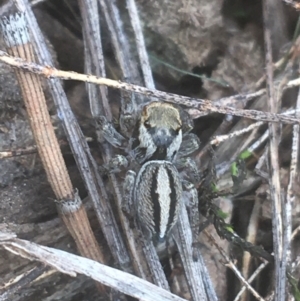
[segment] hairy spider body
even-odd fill
[[[176,167],[177,157],[179,159],[189,155],[199,147],[199,139],[189,132],[193,127],[193,122],[189,115],[181,107],[165,102],[154,102],[144,106],[137,122],[133,133],[132,154],[137,162],[142,164],[135,181],[133,192],[133,199],[135,206],[138,220],[149,236],[156,242],[163,242],[177,222],[183,202],[182,185],[182,180]],[[185,145],[181,144],[184,140]],[[188,146],[187,150],[184,145]]]
[[[170,231],[177,221],[182,204],[182,187],[178,171],[171,162],[161,160],[156,160],[154,161],[149,161],[142,166],[136,178],[134,193],[134,202],[137,206],[137,212],[139,220],[141,221],[143,226],[153,239],[158,242],[163,242]]]
[[[133,171],[128,171],[124,182],[124,200],[129,201],[129,204],[124,206],[129,213],[134,212],[147,237],[151,238],[156,242],[163,242],[177,222],[183,202],[183,181],[177,169],[177,165],[181,169],[185,167],[185,162],[184,158],[199,148],[199,139],[193,134],[189,133],[193,126],[193,122],[189,114],[180,107],[169,103],[157,101],[144,105],[139,114],[134,113],[133,116],[138,116],[130,141],[128,151],[131,156],[140,166],[136,177]],[[111,129],[100,135],[112,144],[106,133],[112,133],[111,128],[107,125],[104,129]],[[118,145],[114,139],[118,138],[118,133],[113,133],[111,139],[114,145]],[[126,124],[129,124],[127,111],[119,119],[126,120]],[[132,103],[122,105],[126,108],[132,108]],[[131,100],[127,96],[126,101]]]

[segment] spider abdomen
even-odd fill
[[[137,176],[134,195],[134,198],[137,209],[138,218],[140,222],[154,240],[162,242],[176,223],[182,206],[182,186],[178,172],[175,166],[171,162],[160,160],[153,161],[149,161],[142,166]]]

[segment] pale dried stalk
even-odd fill
[[[287,190],[286,201],[284,211],[285,209],[285,229],[284,240],[285,238],[284,245],[284,252],[287,258],[287,264],[290,264],[291,260],[291,252],[292,230],[292,208],[294,207],[295,199],[294,187],[297,185],[298,163],[299,151],[299,133],[300,129],[298,124],[293,126],[292,150],[291,154],[290,171],[289,181]],[[300,90],[298,90],[298,95],[296,105],[296,111],[295,116],[298,117],[300,116],[299,112],[300,104]]]
[[[98,6],[96,1],[90,0],[85,1],[79,0],[79,5],[81,12],[83,23],[83,32],[84,40],[88,53],[91,58],[92,64],[94,70],[90,70],[97,76],[106,77],[105,67],[102,47],[99,21]],[[110,122],[112,120],[112,116],[107,96],[107,87],[102,85],[103,86],[98,86],[98,96],[102,97],[96,102],[90,101],[90,105],[92,114],[94,118],[101,115],[105,115]],[[90,74],[90,71],[85,73]]]
[[[97,243],[89,223],[85,209],[79,196],[73,187],[52,125],[40,79],[37,75],[16,69],[16,73],[20,86],[23,98],[29,118],[30,125],[37,144],[37,149],[46,172],[48,180],[57,198],[57,205],[60,214],[68,229],[75,241],[80,253],[84,256],[91,258],[97,261],[104,262],[104,258]],[[34,55],[28,32],[24,14],[16,14],[2,20],[1,25],[4,35],[4,39],[7,45],[9,53],[19,56],[30,61],[34,61]],[[100,290],[105,291],[104,286]]]
[[[255,198],[254,204],[247,229],[247,235],[245,239],[246,241],[251,243],[255,245],[258,228],[258,221],[260,217],[261,201],[257,198]],[[243,252],[242,274],[242,276],[250,283],[248,277],[249,279],[249,275],[251,260],[251,255],[246,251]],[[243,294],[241,300],[245,301],[248,297],[247,294]]]
[[[264,134],[260,136],[258,140],[254,142],[251,146],[248,147],[249,152],[251,152],[251,153],[261,146],[266,140],[269,136],[269,130],[266,130]],[[289,110],[285,112],[282,114],[289,115],[294,114],[298,111],[294,110]],[[260,169],[257,167],[255,167],[255,169]]]
[[[263,125],[263,122],[257,122],[250,125],[249,126],[238,131],[236,131],[226,135],[219,135],[213,138],[210,142],[211,145],[217,145],[223,142],[228,139],[229,139],[242,135],[251,131],[254,129]]]
[[[290,88],[299,87],[300,85],[300,78],[295,78],[297,79],[291,80],[287,83],[285,88]]]
[[[99,173],[97,164],[91,154],[85,138],[71,109],[61,84],[60,80],[56,78],[51,78],[48,82],[57,111],[62,123],[79,170],[87,188],[95,209],[99,223],[102,229],[113,257],[121,267],[127,266],[130,260],[126,251],[126,248],[112,211],[104,183]],[[53,66],[52,58],[48,50],[43,37],[31,8],[27,0],[14,0],[19,10],[25,13],[33,38],[32,42],[35,48],[35,52],[39,61],[49,66]]]
[[[119,64],[123,77],[124,81],[140,85],[142,85],[142,80],[139,74],[137,64],[128,40],[125,33],[119,11],[116,4],[116,0],[98,0],[99,4],[104,14],[105,18],[108,28],[114,51],[115,56]]]
[[[149,61],[148,56],[145,45],[144,37],[142,31],[138,14],[137,8],[135,2],[135,0],[126,0],[126,4],[127,8],[130,18],[131,24],[135,34],[135,39],[139,58],[144,80],[144,86],[150,89],[155,89],[155,86]]]
[[[213,299],[208,299],[205,293],[205,287],[203,281],[204,276],[201,272],[201,264],[203,263],[200,259],[201,255],[199,250],[195,250],[197,253],[198,261],[193,260],[192,236],[189,220],[187,213],[186,208],[182,208],[180,213],[178,222],[174,230],[174,237],[181,259],[184,269],[185,274],[187,279],[188,286],[193,300],[198,301],[212,300],[210,301],[217,300],[215,294]]]
[[[2,231],[0,231],[0,245],[9,251],[15,254],[31,260],[37,260],[52,267],[61,272],[69,275],[75,277],[77,273],[85,275],[107,286],[109,286],[123,293],[139,299],[143,301],[154,301],[158,300],[173,301],[186,301],[186,300],[135,276],[99,263],[89,259],[78,256],[59,250],[39,245],[28,241],[15,238],[15,234]]]
[[[29,118],[29,121],[37,144],[37,148],[39,153],[49,181],[55,193],[58,200],[69,199],[73,197],[74,191],[58,144],[48,111],[44,94],[42,89],[41,80],[37,75],[23,72],[19,69],[15,69],[18,81],[20,85],[23,98]],[[33,50],[30,43],[25,20],[24,15],[20,14],[1,19],[1,25],[7,47],[8,53],[14,56],[18,56],[31,61],[35,61]]]
[[[290,5],[296,9],[296,10],[300,10],[300,3],[296,2],[297,1],[287,0],[283,0],[284,2]]]
[[[272,212],[273,214],[272,221],[275,264],[275,301],[285,300],[285,264],[283,264],[283,236],[282,213],[281,184],[280,181],[278,145],[280,141],[279,129],[279,125],[274,123],[269,123],[269,130],[270,134],[269,139],[269,153],[270,161],[269,168],[270,178],[269,182],[272,202]],[[265,50],[267,81],[267,87],[268,105],[270,113],[276,113],[278,110],[278,105],[281,100],[275,95],[273,79],[273,64],[272,53],[271,30],[269,27],[272,22],[272,18],[270,4],[269,0],[264,0],[263,3],[264,32]]]
[[[100,85],[105,85],[110,87],[141,94],[151,97],[156,98],[185,106],[194,108],[209,113],[217,112],[219,113],[232,115],[267,122],[280,122],[290,124],[296,124],[300,123],[300,119],[289,117],[283,114],[277,114],[253,110],[239,110],[229,107],[216,106],[208,100],[198,99],[165,92],[157,90],[152,90],[139,86],[96,76],[82,74],[70,71],[63,71],[47,66],[43,66],[38,64],[25,61],[17,57],[10,56],[4,52],[0,50],[0,61],[17,68],[21,68],[22,70],[32,72],[48,78],[58,78],[66,80],[74,80],[97,84]],[[293,81],[289,81],[285,87],[285,88],[289,88],[297,86],[300,86],[300,78],[297,82]]]

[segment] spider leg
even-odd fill
[[[103,165],[99,167],[99,170],[101,174],[119,173],[126,170],[129,164],[127,159],[125,156],[121,155],[115,155],[109,160],[108,164]]]
[[[190,155],[194,152],[199,149],[200,144],[200,140],[199,139],[195,134],[191,133],[184,135],[183,138],[180,148],[178,152],[177,157],[178,158],[186,157]]]
[[[194,123],[193,119],[189,113],[185,110],[183,108],[179,107],[180,115],[180,119],[181,117],[183,127],[182,129],[184,134],[186,134],[191,131],[194,127]]]
[[[190,221],[192,233],[192,239],[193,257],[196,262],[197,260],[197,255],[196,257],[197,252],[196,250],[198,245],[198,241],[199,227],[200,221],[199,217],[198,204],[199,200],[198,199],[198,194],[197,190],[194,185],[190,182],[186,181],[183,181],[183,190],[185,199]]]
[[[179,171],[180,169],[181,175],[182,177],[188,181],[192,182],[196,187],[199,183],[201,179],[201,178],[198,167],[196,163],[192,158],[188,157],[186,158],[181,158],[176,160],[174,164]]]
[[[138,109],[135,98],[134,94],[126,91],[122,91],[121,94],[121,108],[119,121],[120,125],[121,133],[128,138],[132,136],[133,129],[135,126],[137,122],[137,113]]]
[[[135,184],[136,174],[133,170],[128,170],[125,177],[123,184],[123,197],[122,210],[125,216],[131,221],[133,221],[135,214],[135,207],[133,203],[134,190]]]
[[[101,116],[96,119],[96,128],[97,138],[100,143],[102,143],[106,141],[113,146],[117,148],[124,148],[125,141],[126,139],[120,134],[118,132],[111,123],[107,120],[105,116]]]

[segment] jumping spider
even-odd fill
[[[135,165],[137,170],[137,174],[131,170],[127,171],[124,182],[123,197],[130,204],[126,207],[133,211],[147,238],[152,239],[155,244],[165,241],[178,219],[184,198],[183,191],[195,189],[192,183],[197,183],[199,179],[196,165],[189,155],[199,148],[199,140],[196,135],[190,133],[193,127],[193,121],[189,114],[179,106],[167,102],[155,101],[141,106],[139,110],[135,109],[133,102],[129,98],[129,104],[122,111],[120,117],[121,132],[130,137],[126,146],[126,139],[115,130],[104,118],[100,119],[100,137],[116,147],[124,147],[128,155],[131,167]],[[127,166],[127,160],[118,155],[118,160],[115,160],[115,164],[109,164],[108,170],[117,171],[121,168],[114,165]],[[198,201],[195,197],[198,193],[191,193],[194,197],[192,201],[197,210]],[[135,124],[132,133],[128,133],[132,124]],[[198,223],[192,217],[191,224]]]
[[[195,162],[190,158],[191,154],[199,148],[200,142],[196,135],[189,132],[193,129],[193,120],[185,110],[179,106],[165,102],[156,101],[142,105],[139,110],[134,109],[133,102],[128,102],[120,116],[121,129],[129,138],[129,142],[125,148],[131,162],[130,166],[137,170],[137,174],[131,169],[127,171],[123,187],[125,206],[128,216],[133,214],[141,226],[146,237],[153,240],[155,244],[164,242],[177,222],[181,208],[185,204],[184,199],[189,199],[190,222],[193,236],[193,246],[197,248],[197,236],[199,232],[199,207],[201,214],[207,218],[207,222],[213,222],[218,234],[222,237],[240,246],[244,249],[257,256],[272,260],[271,256],[264,250],[245,241],[234,233],[219,214],[219,208],[210,201],[219,195],[211,190],[215,178],[214,173],[213,154],[208,174],[201,179]],[[123,147],[127,140],[113,128],[105,119],[100,118],[101,128],[100,137],[116,147]],[[128,167],[127,159],[119,155],[108,164],[107,171],[112,172],[118,171],[123,167]],[[201,207],[198,206],[198,199],[201,199]],[[243,181],[245,175],[239,180]]]

